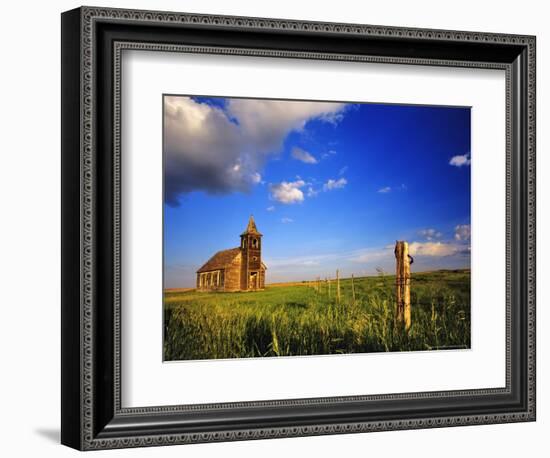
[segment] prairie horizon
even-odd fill
[[[307,283],[317,281],[314,279],[306,279],[302,280],[298,280],[285,282],[265,283],[265,287],[295,286],[307,286]],[[464,268],[462,269],[439,269],[420,271],[415,271],[414,274],[428,274],[438,272],[470,272],[471,268]],[[358,276],[353,277],[357,280],[365,278],[395,277],[395,273],[390,273],[388,272],[383,275],[377,274]],[[186,288],[165,288],[164,292],[185,292],[194,290],[197,288],[191,287]],[[350,280],[351,276],[349,277],[341,277],[340,280]],[[324,277],[320,281],[325,281]]]

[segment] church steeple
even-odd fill
[[[249,219],[248,224],[245,230],[241,235],[241,254],[242,258],[241,283],[241,290],[255,290],[261,288],[265,279],[262,267],[261,253],[262,243],[262,235],[258,230],[252,214]]]
[[[245,230],[241,235],[241,236],[248,235],[262,235],[258,230],[256,226],[255,221],[253,215],[250,215],[249,219],[248,224]]]

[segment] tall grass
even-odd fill
[[[341,301],[336,301],[333,284],[329,300],[326,285],[322,284],[320,290],[304,285],[272,287],[260,292],[230,293],[166,292],[164,299],[164,360],[214,359],[223,358],[311,355],[465,348],[470,347],[470,271],[440,271],[413,275],[411,287],[412,326],[408,333],[394,329],[395,298],[394,293],[395,276],[356,278],[354,282],[356,301],[352,299],[350,279],[341,280]]]

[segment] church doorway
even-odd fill
[[[258,272],[252,272],[250,273],[249,282],[249,289],[253,289],[254,290],[258,289]]]

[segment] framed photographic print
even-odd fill
[[[535,420],[535,37],[526,36],[82,7],[62,14],[62,444],[83,450],[527,421]]]

